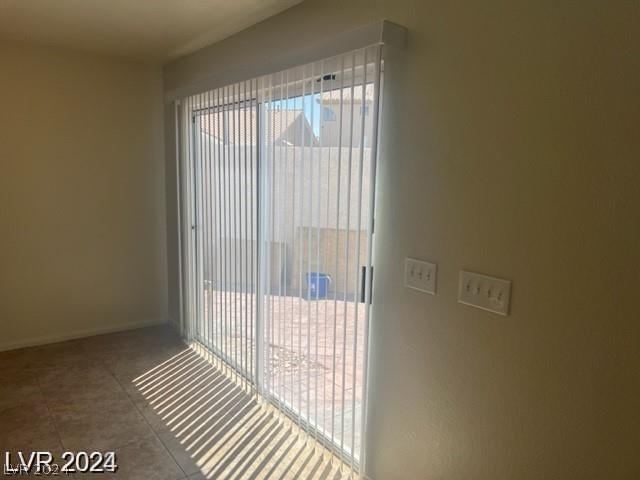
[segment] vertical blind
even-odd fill
[[[199,341],[237,372],[250,379],[255,378],[256,339],[256,315],[258,212],[258,168],[256,79],[187,98],[181,104],[180,112],[183,117],[181,134],[181,226],[183,305],[185,334],[189,341]]]
[[[184,334],[188,341],[203,348],[228,371],[263,396],[313,438],[340,455],[357,471],[364,460],[364,420],[366,416],[367,341],[372,287],[373,213],[381,63],[380,46],[375,46],[187,97],[177,102],[176,117],[179,156],[181,305]]]

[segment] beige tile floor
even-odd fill
[[[274,409],[260,401],[229,376],[183,344],[169,327],[154,327],[0,353],[0,453],[15,452],[50,451],[56,456],[65,451],[115,451],[119,468],[115,474],[103,475],[110,478],[155,480],[194,479],[322,479],[333,480],[349,478],[349,472],[340,462]],[[102,475],[86,474],[91,479]]]

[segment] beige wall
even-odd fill
[[[176,88],[230,64],[267,58],[282,50],[383,17],[404,25],[410,30],[406,52],[388,51],[379,181],[370,411],[368,431],[370,476],[375,479],[628,479],[640,477],[640,319],[637,289],[640,284],[640,53],[640,5],[633,1],[513,1],[307,0],[303,4],[165,68],[166,89]],[[456,304],[457,276],[461,267],[514,280],[512,315],[504,318]],[[427,258],[440,264],[438,296],[425,295],[402,287],[403,257]]]
[[[6,43],[0,43],[0,218],[0,349],[166,320],[166,228],[162,123],[162,80],[159,68],[89,55]]]

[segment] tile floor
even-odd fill
[[[119,468],[115,474],[85,474],[90,478],[105,477],[123,479],[167,480],[184,479],[322,479],[333,480],[348,478],[348,471],[332,456],[271,407],[259,401],[228,376],[185,345],[169,327],[162,326],[93,337],[55,344],[0,353],[0,452],[11,452],[15,459],[16,452],[49,451],[58,456],[64,451],[115,451]]]

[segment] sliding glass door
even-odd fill
[[[374,135],[376,58],[373,51],[361,51],[327,62],[319,62],[270,76],[265,84],[262,114],[265,137],[266,219],[264,237],[268,247],[269,276],[265,292],[267,390],[276,404],[288,412],[314,436],[324,440],[346,456],[358,458],[363,417],[363,396],[366,355],[365,339],[367,334],[370,257],[372,243],[374,166],[372,160],[372,142]]]
[[[374,47],[185,98],[179,106],[182,270],[184,324],[187,338],[207,349],[316,439],[356,465],[362,460],[362,437],[364,423],[372,270],[373,216],[380,67],[379,47]]]
[[[188,261],[191,268],[192,311],[188,324],[191,339],[201,343],[236,371],[252,381],[256,376],[256,329],[258,270],[258,163],[257,134],[258,104],[249,92],[255,91],[255,81],[235,85],[189,98],[187,106],[189,122],[186,126],[188,142],[186,146],[189,161],[187,177],[191,218],[190,235],[192,250]]]

